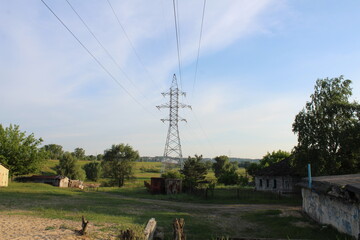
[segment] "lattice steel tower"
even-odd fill
[[[179,102],[179,96],[186,96],[186,93],[179,90],[176,77],[174,73],[171,87],[168,92],[160,93],[165,97],[170,96],[169,103],[164,104],[156,107],[160,110],[162,108],[169,108],[169,118],[165,119],[161,119],[162,122],[169,121],[169,125],[167,137],[165,146],[164,155],[164,159],[165,161],[172,157],[176,159],[182,168],[182,153],[179,133],[178,124],[179,121],[186,121],[186,119],[180,118],[178,112],[180,108],[188,108],[192,109],[190,105],[186,105]]]

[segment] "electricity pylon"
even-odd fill
[[[179,102],[179,96],[186,96],[186,93],[179,90],[176,77],[174,73],[173,77],[172,84],[169,91],[161,93],[165,97],[170,96],[169,103],[164,104],[156,107],[160,110],[162,108],[169,108],[169,118],[161,119],[162,122],[169,121],[169,126],[167,136],[164,153],[164,161],[168,161],[170,156],[171,157],[175,158],[181,168],[183,167],[181,146],[178,125],[178,121],[186,121],[186,119],[180,118],[178,112],[180,108],[191,108],[191,106]]]

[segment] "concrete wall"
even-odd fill
[[[295,184],[299,181],[295,178],[287,176],[272,176],[274,177],[268,176],[256,176],[255,179],[255,186],[256,190],[261,191],[271,191],[276,192],[289,193],[296,192]]]
[[[9,174],[9,170],[6,168],[0,165],[0,187],[7,187],[8,185]]]
[[[340,231],[353,236],[359,239],[359,214],[360,216],[359,207],[359,203],[351,203],[346,201],[339,198],[335,198],[328,195],[323,194],[312,191],[310,189],[302,188],[303,206],[303,210],[312,218],[318,222],[324,224],[328,224],[333,226]]]

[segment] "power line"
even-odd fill
[[[150,75],[148,70],[142,60],[140,56],[136,50],[133,43],[132,42],[127,33],[125,30],[125,29],[120,20],[113,7],[109,0],[107,0],[108,4],[110,7],[119,25],[124,33],[124,34],[128,41],[130,45],[138,60],[145,70],[147,74],[150,78],[153,82],[154,84],[159,85],[153,80],[152,80],[151,75]]]
[[[118,68],[129,82],[134,86],[145,99],[147,99],[147,97],[143,94],[142,93],[135,84],[129,77],[126,73],[121,67],[115,59],[99,40],[94,33],[79,14],[68,0],[66,0],[66,1],[73,11],[78,17],[81,21],[88,31],[93,37],[97,42],[99,45],[112,61]]]
[[[179,33],[178,26],[177,15],[175,3],[175,0],[173,0],[174,19],[175,25],[176,40],[177,44],[178,63],[179,72],[180,82],[180,87],[182,90],[182,80],[181,67],[180,54]]]
[[[149,113],[152,114],[148,109],[137,100],[124,86],[117,80],[115,76],[110,73],[100,61],[96,58],[94,54],[91,53],[91,52],[67,26],[56,14],[44,1],[45,0],[41,0],[41,1],[47,8],[57,19],[67,30],[77,41],[86,51],[97,63],[110,77],[113,81],[119,85],[132,99],[145,110]]]
[[[200,50],[201,42],[202,38],[202,34],[204,18],[205,12],[206,0],[204,0],[203,10],[202,14],[202,18],[200,32],[199,42],[198,46],[197,57],[195,71],[194,79],[193,84],[192,94],[194,94],[195,86],[197,75],[198,65]]]

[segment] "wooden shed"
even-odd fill
[[[168,194],[177,194],[182,192],[182,180],[180,179],[166,179],[165,182],[165,193]]]
[[[9,170],[2,165],[0,163],[0,187],[7,187],[8,185],[9,174]]]
[[[152,177],[151,180],[151,185],[150,192],[153,194],[164,194],[165,192],[165,179],[160,177]]]

